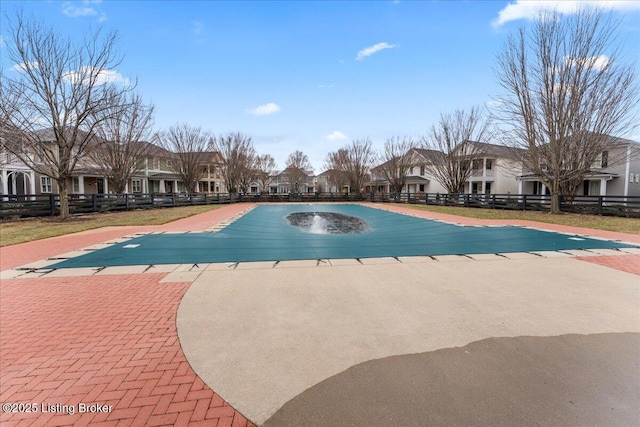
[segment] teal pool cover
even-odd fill
[[[57,263],[50,268],[103,267],[111,266],[268,261],[415,256],[426,255],[476,254],[635,247],[627,244],[512,226],[498,227],[464,227],[390,212],[360,205],[328,204],[284,204],[258,206],[219,232],[168,234],[148,234],[118,244]],[[363,233],[341,233],[340,226],[332,227],[326,213],[337,213],[366,220],[367,224]],[[287,218],[290,214],[310,212],[306,216],[292,215],[303,223],[302,228],[291,224]],[[328,234],[312,234],[314,227],[327,224],[333,232]]]

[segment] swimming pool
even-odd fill
[[[430,220],[354,204],[284,204],[280,205],[260,205],[218,232],[166,234],[148,234],[54,264],[51,268],[100,267],[111,266],[268,261],[423,256],[466,254],[485,254],[582,249],[597,249],[635,247],[628,244],[513,226],[497,227],[467,227]],[[333,214],[338,214],[352,219],[343,220],[350,224],[356,223],[362,226],[357,232],[349,232],[336,222],[333,232],[322,234],[310,229],[314,222],[332,221]]]

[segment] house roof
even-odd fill
[[[499,157],[508,157],[506,158],[514,157],[514,154],[521,153],[526,150],[520,148],[516,148],[508,146],[476,141],[468,141],[468,143],[478,149],[482,154]]]
[[[414,148],[413,151],[420,156],[426,160],[439,159],[443,158],[444,157],[444,153],[442,151],[423,148]]]

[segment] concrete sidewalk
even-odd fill
[[[284,407],[289,407],[285,425],[323,425],[310,419],[326,421],[344,419],[344,423],[324,425],[350,425],[354,415],[364,412],[353,405],[366,400],[364,395],[337,405],[331,394],[342,388],[337,385],[311,399],[302,398],[302,394],[337,375],[349,382],[348,370],[363,363],[405,354],[423,354],[449,348],[466,346],[486,339],[523,336],[552,337],[573,334],[588,336],[595,334],[640,333],[640,283],[637,276],[569,258],[531,258],[473,260],[463,257],[438,261],[430,259],[370,259],[361,264],[344,262],[314,267],[286,266],[205,270],[186,293],[179,307],[177,321],[181,344],[195,372],[240,411],[258,424],[262,424]],[[630,415],[619,408],[635,408],[631,414],[640,418],[638,376],[640,361],[640,341],[634,339],[612,353],[632,351],[637,358],[619,358],[632,362],[618,368],[630,373],[623,383],[615,384],[620,378],[597,374],[607,366],[592,366],[594,387],[613,392],[616,411],[600,418],[610,425],[623,425]],[[413,407],[422,400],[420,390],[431,388],[447,389],[435,382],[412,388],[418,394],[391,400],[386,403],[387,417],[375,421],[369,416],[362,425],[388,426],[391,419],[407,420],[400,415],[420,413]],[[536,362],[541,368],[548,362],[550,378],[560,359],[579,350],[567,347],[564,352]],[[565,410],[569,399],[588,407],[594,404],[594,398],[584,399],[580,390],[569,387],[572,391],[558,411]],[[541,351],[534,340],[529,348],[521,340],[524,356],[519,369],[528,370],[526,358],[537,358]],[[374,373],[379,376],[393,378],[398,374],[395,368],[387,370],[383,362]],[[459,413],[471,418],[476,402],[469,402],[469,408],[458,408]],[[552,407],[539,419],[561,419]],[[453,369],[445,359],[434,362],[442,369]],[[535,425],[539,418],[525,418],[519,425]],[[523,393],[530,387],[525,383],[511,386]],[[528,395],[532,405],[546,396]],[[400,425],[424,425],[420,418]],[[575,380],[573,372],[564,372],[567,381]],[[500,358],[501,349],[492,351],[492,357]],[[443,407],[441,415],[450,413],[454,408]],[[452,425],[451,420],[445,417],[440,425]],[[495,374],[499,382],[503,375],[497,367]],[[496,391],[488,387],[481,394]],[[324,411],[344,411],[324,415]],[[508,417],[500,420],[510,425]],[[375,398],[374,390],[367,397]]]

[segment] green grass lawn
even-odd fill
[[[93,214],[72,217],[68,220],[62,221],[56,218],[37,218],[0,222],[0,246],[4,246],[103,227],[112,226],[161,225],[179,219],[216,209],[222,205],[205,205],[136,211]],[[430,211],[481,219],[510,219],[527,220],[597,229],[634,234],[640,234],[640,219],[589,215],[567,214],[552,215],[544,212],[512,211],[457,207],[410,205],[403,205],[414,209]]]
[[[55,217],[21,219],[16,221],[0,221],[0,246],[5,246],[78,232],[108,226],[130,226],[159,225],[167,223],[183,218],[217,209],[225,205],[200,205],[181,207],[133,211],[106,213],[90,214],[78,216],[73,216],[67,220],[62,221]]]
[[[640,234],[640,219],[635,218],[573,214],[564,213],[556,214],[551,214],[547,212],[505,210],[473,208],[441,206],[435,206],[413,205],[407,204],[406,207],[415,209],[455,215],[466,217],[482,219],[528,220],[554,224],[573,226],[634,234]]]

